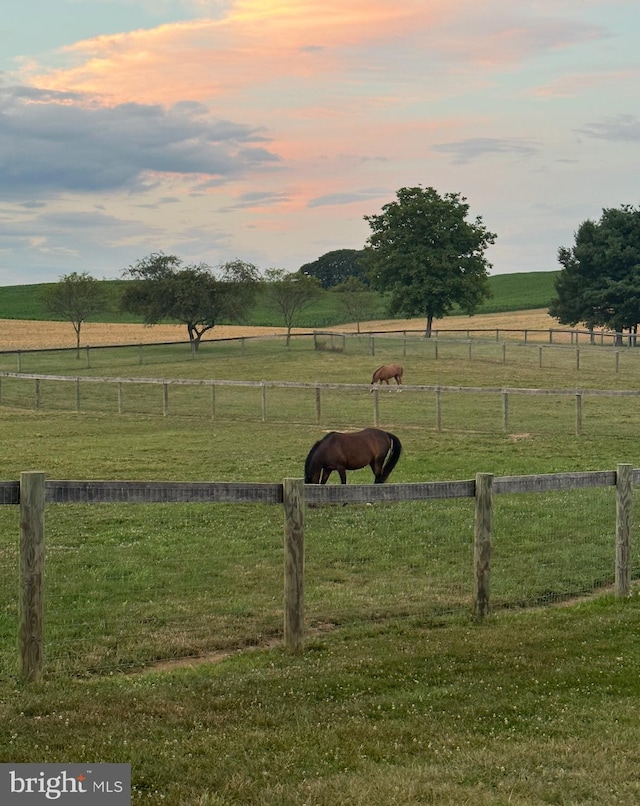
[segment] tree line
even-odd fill
[[[363,249],[334,250],[292,272],[272,268],[262,273],[251,263],[236,259],[214,268],[204,263],[185,265],[179,257],[158,252],[146,256],[124,270],[123,278],[127,280],[119,303],[122,310],[140,317],[146,326],[169,320],[185,325],[192,347],[197,350],[203,335],[220,323],[242,323],[254,306],[259,289],[287,328],[287,344],[300,316],[325,289],[337,293],[345,314],[358,325],[377,312],[381,293],[385,298],[389,316],[425,317],[425,335],[430,337],[433,321],[458,309],[470,316],[491,293],[488,280],[490,266],[485,253],[498,236],[486,228],[480,215],[470,221],[468,200],[459,193],[439,194],[433,187],[401,187],[393,201],[383,206],[380,213],[364,217],[372,230]],[[640,210],[626,204],[618,209],[605,209],[599,222],[584,221],[575,234],[575,245],[558,249],[558,259],[562,267],[555,282],[557,295],[548,312],[562,324],[582,324],[591,329],[600,326],[636,334],[640,316]],[[79,351],[82,322],[107,308],[105,288],[88,273],[73,272],[46,290],[43,301],[50,313],[73,324]]]

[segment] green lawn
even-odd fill
[[[503,614],[482,627],[460,624],[437,626],[417,619],[344,627],[317,635],[301,656],[287,656],[276,648],[240,653],[218,663],[160,673],[50,682],[33,689],[5,684],[0,705],[1,760],[7,762],[131,762],[134,804],[165,803],[173,806],[238,804],[334,806],[338,804],[457,804],[473,802],[484,806],[615,803],[634,806],[640,797],[637,705],[640,646],[636,638],[640,596],[622,603],[606,598],[566,608]]]

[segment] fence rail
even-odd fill
[[[283,342],[288,349],[295,342],[310,341],[315,351],[350,352],[374,356],[379,346],[386,350],[390,342],[401,342],[394,348],[405,357],[416,350],[423,355],[427,349],[436,361],[448,344],[466,346],[467,360],[472,360],[476,352],[485,353],[493,344],[499,347],[499,355],[494,360],[507,364],[507,354],[528,347],[536,348],[539,368],[546,363],[545,355],[570,349],[574,354],[574,365],[577,371],[581,369],[581,345],[593,348],[614,348],[612,368],[617,375],[620,371],[620,355],[637,346],[637,336],[610,331],[593,331],[552,328],[548,329],[470,328],[434,329],[429,339],[425,338],[423,330],[347,331],[318,330],[276,334],[206,339],[199,343],[185,341],[169,342],[149,342],[134,344],[107,344],[95,346],[0,350],[3,369],[8,370],[7,361],[13,358],[16,362],[16,373],[23,374],[25,361],[32,364],[34,356],[61,355],[73,355],[77,359],[84,357],[85,369],[92,367],[92,358],[115,351],[126,351],[129,360],[141,365],[158,360],[159,355],[174,354],[184,358],[184,349],[188,350],[190,359],[196,360],[200,355],[209,355],[219,347],[238,344],[243,354],[247,345],[262,342]],[[117,379],[124,383],[129,379]]]
[[[539,343],[577,345],[581,344],[635,347],[637,343],[637,334],[602,329],[592,330],[573,328],[433,328],[429,339],[434,342],[441,338],[468,339],[475,337],[483,340],[499,342],[506,337],[510,340],[522,341],[526,344],[531,341]],[[332,330],[328,328],[314,328],[290,333],[264,334],[218,338],[213,334],[200,342],[200,347],[214,343],[239,342],[243,345],[250,340],[288,340],[313,337],[315,343],[324,336],[343,340],[347,338],[369,339],[375,353],[374,340],[379,337],[425,338],[425,328],[411,328],[379,330],[364,328],[358,331]],[[0,356],[7,355],[15,356],[19,367],[22,356],[37,353],[50,353],[65,352],[77,354],[83,352],[89,365],[90,352],[129,347],[138,349],[142,361],[143,350],[148,348],[184,346],[193,353],[197,352],[195,342],[179,340],[175,341],[153,341],[124,344],[120,343],[58,347],[0,349]]]
[[[26,681],[40,681],[43,673],[45,546],[44,512],[46,504],[147,503],[257,503],[282,505],[284,510],[284,644],[291,651],[301,650],[304,642],[304,541],[305,505],[421,501],[458,498],[475,498],[474,557],[474,590],[472,608],[477,618],[484,619],[490,608],[491,548],[493,499],[496,494],[535,493],[614,486],[616,490],[615,556],[610,560],[615,568],[615,591],[618,596],[629,596],[631,581],[631,523],[633,484],[640,484],[640,471],[629,464],[618,464],[616,471],[596,471],[503,477],[480,472],[473,480],[376,485],[309,485],[298,479],[285,479],[282,484],[263,484],[224,482],[205,482],[73,481],[47,480],[43,472],[23,472],[19,481],[0,482],[0,503],[20,505],[20,611],[19,634],[21,676]]]
[[[381,386],[372,387],[368,384],[330,383],[264,380],[260,381],[209,379],[170,379],[143,377],[76,376],[5,372],[0,371],[0,405],[4,404],[2,380],[33,381],[33,404],[36,409],[42,408],[42,383],[73,383],[75,387],[75,410],[79,412],[82,408],[81,384],[103,384],[117,388],[117,414],[122,415],[125,409],[123,388],[127,386],[155,386],[162,390],[161,403],[163,417],[171,414],[171,388],[186,387],[210,388],[209,417],[220,418],[216,395],[216,389],[239,388],[260,390],[260,418],[264,423],[270,419],[268,390],[307,390],[314,393],[315,423],[319,425],[323,418],[322,394],[330,391],[367,393],[372,392],[372,424],[377,427],[381,422],[380,409],[381,395],[389,395],[399,391],[399,387]],[[500,397],[502,431],[508,434],[510,427],[510,402],[512,397],[572,398],[575,402],[575,435],[582,436],[584,416],[583,402],[587,399],[619,399],[640,397],[640,389],[606,390],[602,389],[534,388],[513,387],[434,385],[418,385],[406,384],[402,386],[403,393],[430,395],[434,396],[436,430],[441,432],[443,420],[443,394],[495,396]]]

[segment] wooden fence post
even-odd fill
[[[626,597],[630,595],[631,589],[631,539],[633,492],[633,464],[618,464],[616,476],[616,550],[615,573],[615,597]]]
[[[118,414],[121,415],[123,414],[123,392],[122,383],[118,381],[117,388]]]
[[[24,682],[38,682],[42,681],[43,661],[44,562],[45,473],[41,472],[22,472],[20,478],[20,610],[19,637],[21,676]]]
[[[80,412],[80,402],[81,398],[80,391],[80,378],[76,376],[75,387],[75,396],[76,412]]]
[[[575,397],[576,407],[576,436],[582,436],[582,393],[576,393]]]
[[[267,389],[266,384],[263,380],[261,383],[261,416],[262,422],[266,422],[267,418]]]
[[[475,507],[474,550],[474,615],[481,620],[489,614],[490,594],[490,573],[492,526],[492,488],[493,474],[479,472],[476,476]]]
[[[377,386],[373,389],[374,395],[374,426],[378,427],[379,421],[379,387]]]
[[[321,390],[319,386],[315,386],[315,397],[316,419],[316,424],[320,424],[321,420]]]
[[[509,426],[509,395],[507,391],[503,389],[502,396],[502,403],[503,425],[503,432],[508,434]]]
[[[435,391],[436,413],[436,429],[439,433],[442,429],[442,412],[441,391],[440,386],[437,386]]]
[[[302,479],[286,478],[283,482],[284,535],[284,643],[287,650],[293,652],[300,651],[303,647],[304,635],[304,483]]]
[[[169,412],[169,386],[167,382],[163,382],[163,416],[167,416]]]

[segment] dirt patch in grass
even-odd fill
[[[76,347],[75,331],[70,323],[23,320],[0,320],[0,351],[25,349],[62,348]],[[81,346],[94,346],[187,341],[187,334],[185,325],[156,325],[151,327],[135,324],[84,323],[81,332]],[[433,329],[513,329],[546,330],[559,327],[557,321],[551,318],[545,309],[526,311],[478,315],[473,317],[463,316],[448,317],[434,322]],[[209,340],[265,335],[284,334],[287,329],[280,327],[249,327],[224,325],[215,327],[207,336]],[[419,331],[424,329],[424,319],[407,319],[403,320],[377,320],[360,324],[361,331],[403,330]],[[356,324],[333,326],[334,331],[351,332],[356,330]],[[304,329],[294,329],[293,333],[308,332]]]

